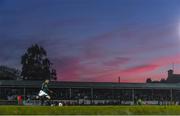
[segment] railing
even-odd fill
[[[0,100],[0,105],[17,105],[18,103],[18,101],[16,100]]]
[[[80,99],[78,100],[53,100],[49,101],[54,105],[59,105],[57,104],[62,103],[64,105],[138,105],[132,101],[127,101],[111,100],[88,100]],[[41,104],[40,100],[29,100],[23,101],[20,103],[19,104],[17,100],[0,100],[0,105],[25,105],[29,106],[34,105],[39,105]],[[149,101],[142,101],[142,104],[147,105],[169,105],[173,104],[175,105],[179,105],[180,103],[179,101],[172,101],[174,102],[168,101],[162,101],[153,100]],[[46,103],[46,102],[49,100],[45,101],[45,105]]]

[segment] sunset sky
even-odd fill
[[[20,59],[22,55],[33,43],[37,43],[45,48],[48,52],[48,56],[53,63],[58,73],[58,80],[69,81],[117,82],[120,75],[122,82],[145,82],[146,78],[150,77],[154,80],[159,80],[167,77],[167,70],[171,68],[173,62],[175,65],[175,73],[180,73],[180,0],[0,0],[0,65],[6,65],[10,67],[21,69]]]

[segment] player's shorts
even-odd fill
[[[38,96],[43,97],[41,96],[50,97],[47,93],[41,90],[40,91],[38,95]]]

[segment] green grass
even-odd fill
[[[180,115],[180,106],[68,106],[58,107],[52,106],[54,107],[46,106],[0,106],[0,114],[3,115],[30,115],[34,114],[39,115],[62,115]]]

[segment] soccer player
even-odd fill
[[[37,98],[41,100],[41,105],[45,104],[44,103],[44,100],[47,99],[50,101],[51,100],[51,96],[50,98],[49,93],[52,93],[51,89],[50,91],[48,85],[49,84],[49,80],[47,79],[42,83],[41,90],[40,89],[39,93],[37,97]]]

